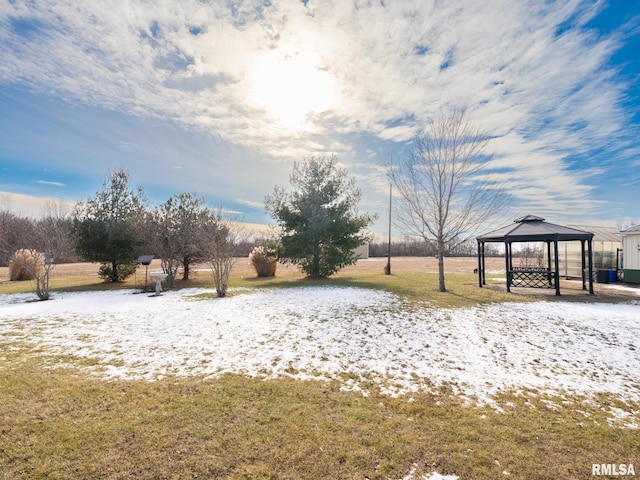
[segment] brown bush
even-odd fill
[[[249,256],[250,262],[255,269],[258,277],[270,277],[275,276],[277,264],[277,261],[275,257],[267,253],[264,247],[258,246],[253,249]]]
[[[17,281],[34,280],[34,274],[39,275],[42,270],[44,262],[44,255],[41,253],[26,249],[22,249],[15,252],[9,263],[9,275],[11,281]]]

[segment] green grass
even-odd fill
[[[49,369],[38,359],[14,356],[0,360],[0,478],[61,479],[171,478],[290,479],[402,479],[416,464],[416,475],[435,471],[477,479],[580,479],[589,477],[592,463],[637,463],[640,441],[637,431],[608,426],[605,413],[597,407],[589,407],[582,398],[551,398],[506,394],[499,400],[505,411],[466,405],[444,387],[437,393],[396,399],[374,393],[367,397],[351,392],[343,392],[335,382],[280,379],[268,381],[229,375],[214,379],[192,378],[168,378],[155,382],[102,381],[69,368]],[[549,399],[560,406],[552,409],[547,406]]]
[[[337,276],[332,278],[318,279],[287,277],[259,278],[233,278],[230,287],[255,289],[270,288],[286,288],[318,286],[358,287],[388,291],[413,301],[425,301],[430,303],[434,306],[454,308],[459,307],[469,307],[487,303],[512,302],[520,302],[533,301],[531,297],[521,295],[488,288],[478,288],[477,277],[471,274],[450,273],[446,275],[447,292],[439,292],[437,274],[420,272],[404,272],[399,274],[387,275],[376,273],[366,273],[349,276]]]

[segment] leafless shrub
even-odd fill
[[[231,269],[237,258],[237,253],[239,245],[246,240],[247,233],[240,221],[223,219],[222,209],[215,213],[211,212],[199,232],[203,258],[208,265],[213,275],[216,290],[218,297],[226,297]]]
[[[44,266],[44,255],[41,253],[31,249],[20,249],[14,253],[9,263],[9,275],[11,281],[22,281],[33,280],[42,273]]]
[[[277,265],[277,260],[275,255],[270,255],[265,247],[261,246],[256,246],[249,255],[249,261],[256,271],[258,277],[271,277],[275,276]]]

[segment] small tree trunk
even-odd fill
[[[44,266],[45,269],[41,275],[36,276],[35,280],[36,284],[36,294],[41,301],[49,300],[50,297],[49,292],[49,271],[47,270],[47,266]]]
[[[314,248],[313,256],[312,271],[312,275],[311,276],[316,278],[321,276],[320,275],[320,255],[319,248],[315,247]]]
[[[438,241],[438,267],[439,289],[440,292],[446,292],[444,264],[445,243],[441,241]]]
[[[189,275],[190,257],[186,255],[183,259],[183,279],[184,281],[189,280]]]
[[[112,260],[111,265],[112,265],[111,280],[112,283],[118,282],[118,274],[117,269],[118,263],[117,265],[117,260]]]
[[[167,260],[163,259],[161,262],[163,270],[167,275],[166,284],[167,282],[167,288],[172,289],[174,286],[174,281],[176,269],[172,260],[167,258]]]

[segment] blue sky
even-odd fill
[[[262,201],[278,185],[287,187],[293,162],[312,155],[335,154],[363,191],[360,210],[381,215],[373,230],[385,232],[388,188],[384,164],[405,154],[413,136],[444,109],[464,107],[471,123],[491,135],[492,168],[506,172],[513,205],[503,214],[507,220],[531,213],[556,223],[614,226],[619,219],[639,219],[640,161],[640,2],[621,0],[606,2],[570,0],[386,1],[246,1],[234,0],[128,1],[117,7],[98,1],[69,2],[56,0],[23,2],[1,0],[0,5],[0,203],[25,214],[37,214],[43,199],[53,198],[72,203],[94,195],[108,171],[122,166],[130,172],[133,184],[143,186],[151,204],[159,204],[174,194],[187,191],[203,196],[209,204],[241,212],[247,222],[269,223]]]

